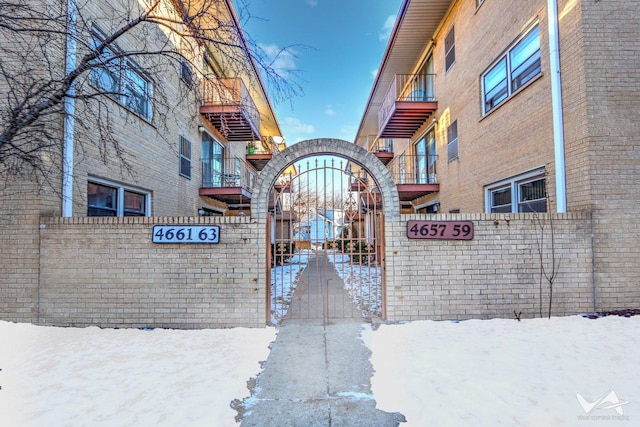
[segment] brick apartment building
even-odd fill
[[[592,214],[595,280],[605,295],[627,296],[631,306],[640,304],[640,239],[636,213],[640,198],[640,121],[636,112],[640,109],[640,46],[640,3],[617,0],[539,0],[520,2],[505,0],[405,0],[402,6],[363,114],[355,142],[382,159],[395,177],[404,213],[459,213],[588,212]]]
[[[73,171],[63,168],[69,152],[43,152],[48,179],[38,181],[2,179],[0,228],[0,319],[58,325],[99,325],[107,327],[207,327],[260,326],[269,322],[269,217],[277,208],[268,202],[282,172],[300,157],[332,153],[357,162],[376,178],[384,205],[379,228],[384,265],[383,318],[394,320],[510,317],[517,308],[527,316],[541,316],[545,296],[537,256],[541,232],[529,213],[545,212],[546,225],[555,220],[556,250],[561,270],[554,285],[554,315],[640,306],[640,239],[636,212],[640,199],[640,118],[639,3],[622,0],[404,0],[353,144],[329,139],[308,141],[286,148],[255,62],[232,49],[179,37],[157,25],[138,26],[107,47],[76,87],[77,93],[110,92],[93,106],[77,97],[73,124],[61,110],[50,116],[47,130],[73,147]],[[76,62],[111,35],[121,19],[156,1],[85,2],[77,21]],[[472,241],[408,240],[407,225],[410,220],[429,220],[435,212],[447,220],[472,221],[478,232]],[[219,245],[155,245],[151,238],[152,227],[170,224],[216,224],[225,234]],[[229,0],[212,0],[221,25],[217,34],[244,53],[248,48]],[[32,70],[63,77],[70,45],[63,38],[42,47],[51,66]],[[182,34],[198,29],[184,19],[183,2],[162,0],[162,10]],[[185,58],[120,54],[142,48],[151,50],[169,46]],[[34,0],[28,4],[46,5],[53,16],[64,16],[71,1]],[[114,160],[121,151],[124,163]],[[348,167],[357,175],[357,163]]]
[[[250,51],[231,0],[174,1],[170,0],[118,1],[33,0],[16,4],[3,18],[7,26],[0,34],[3,51],[3,75],[0,79],[0,91],[3,95],[3,119],[7,125],[10,111],[23,100],[48,99],[49,93],[28,94],[29,88],[59,82],[64,75],[81,66],[85,56],[102,49],[74,82],[75,97],[68,97],[65,109],[61,104],[46,111],[27,133],[45,129],[36,135],[47,142],[36,156],[40,167],[21,176],[3,168],[0,204],[2,210],[0,248],[2,259],[0,289],[4,318],[19,319],[21,309],[28,320],[33,312],[26,300],[33,301],[35,285],[40,281],[39,232],[42,217],[163,217],[234,216],[247,211],[257,170],[275,151],[286,147],[257,63],[248,55]],[[34,27],[22,33],[6,29],[34,21]],[[130,24],[148,13],[152,17],[135,25]],[[24,52],[43,52],[38,61]],[[132,27],[114,39],[109,39],[127,25]],[[22,17],[38,18],[21,21]]]
[[[65,40],[51,38],[58,50],[52,47],[48,61],[52,79],[65,73],[65,63],[79,64],[84,54],[89,54],[121,27],[129,16],[129,23],[148,12],[160,18],[136,26],[108,44],[94,64],[76,80],[75,93],[84,96],[100,95],[92,101],[75,100],[75,114],[60,115],[51,123],[52,133],[75,149],[63,154],[53,153],[43,169],[50,170],[40,196],[28,204],[29,211],[42,215],[65,216],[197,216],[199,211],[214,215],[233,215],[240,211],[250,198],[250,190],[257,171],[245,158],[249,141],[258,150],[254,157],[263,158],[278,148],[275,141],[282,141],[280,129],[255,62],[248,54],[249,49],[230,1],[173,2],[167,1],[74,2],[42,0],[31,2],[33,8],[45,7],[49,26],[59,25],[73,3],[80,9],[72,30],[77,34]],[[196,16],[204,6],[211,22],[201,21],[178,26],[182,16]],[[73,164],[65,178],[61,163]],[[32,73],[42,73],[42,81],[51,77],[34,67]],[[73,55],[68,44],[72,37],[77,53]],[[35,189],[27,186],[24,198],[34,194]]]

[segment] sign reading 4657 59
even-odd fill
[[[473,221],[436,221],[412,220],[407,222],[407,237],[411,239],[432,239],[455,240],[472,240],[474,235]]]
[[[217,225],[157,225],[153,227],[152,238],[152,243],[202,243],[215,244],[219,243],[220,233],[220,227]]]

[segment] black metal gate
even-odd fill
[[[378,187],[366,173],[354,174],[345,169],[346,161],[335,157],[319,156],[292,165],[279,177],[270,193],[268,231],[268,258],[271,264],[268,273],[270,285],[267,297],[270,324],[278,324],[286,319],[303,319],[328,321],[341,318],[384,317],[384,279],[382,199]]]

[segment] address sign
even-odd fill
[[[437,221],[415,220],[407,221],[407,237],[410,239],[430,239],[453,240],[472,240],[474,235],[474,225],[472,221]]]
[[[153,227],[152,238],[152,243],[202,243],[215,244],[219,243],[220,233],[220,227],[217,225],[157,225]]]

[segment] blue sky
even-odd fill
[[[375,72],[381,61],[388,39],[402,0],[245,0],[251,17],[243,16],[241,12],[242,0],[233,0],[245,30],[267,53],[277,52],[284,47],[292,46],[293,55],[283,55],[278,63],[285,75],[291,70],[296,70],[296,80],[302,87],[304,93],[289,102],[274,103],[275,112],[288,145],[307,139],[318,138],[337,138],[353,141],[373,83]]]

